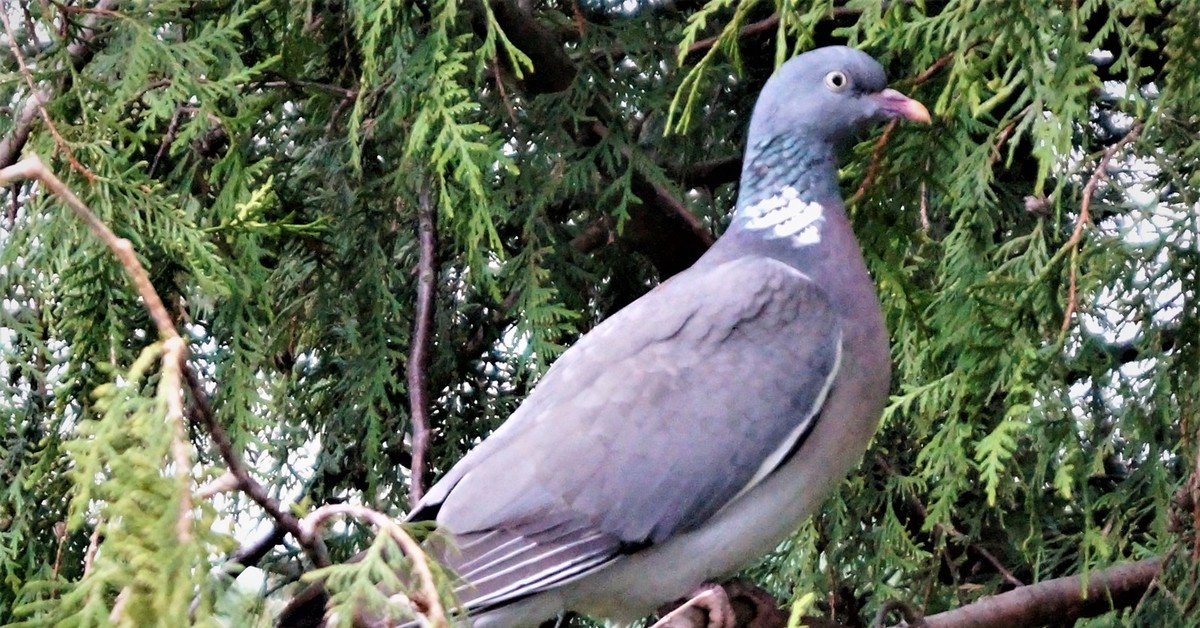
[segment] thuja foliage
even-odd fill
[[[407,379],[415,333],[429,334],[430,473],[435,477],[506,418],[553,359],[581,333],[695,259],[724,227],[735,196],[743,133],[757,89],[779,62],[812,46],[847,42],[879,57],[897,87],[930,105],[935,124],[878,131],[855,149],[842,173],[852,218],[876,280],[892,336],[894,392],[873,447],[819,515],[748,574],[786,602],[808,599],[807,611],[858,626],[894,600],[934,614],[1016,586],[1155,555],[1166,568],[1139,603],[1091,620],[1089,625],[1186,625],[1200,621],[1197,450],[1200,433],[1200,142],[1200,9],[1194,3],[1127,0],[1056,2],[718,0],[674,3],[577,1],[113,2],[7,3],[0,83],[0,168],[37,153],[117,235],[129,239],[188,344],[190,366],[236,452],[284,507],[302,516],[322,503],[350,501],[399,517],[409,504],[412,413]],[[311,564],[291,536],[234,565],[228,557],[272,531],[273,523],[244,493],[203,491],[226,467],[190,395],[191,500],[180,499],[156,331],[122,267],[55,196],[27,181],[7,188],[0,226],[0,622],[30,625],[266,625]],[[380,592],[412,581],[390,540],[353,521],[328,527],[325,538],[335,561],[366,549],[362,562],[330,569],[337,602],[380,604]],[[415,326],[420,211],[436,215],[434,319],[428,331]]]

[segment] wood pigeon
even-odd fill
[[[846,47],[826,47],[802,54],[782,65],[764,86],[751,118],[737,207],[728,230],[693,267],[671,278],[594,328],[560,357],[510,419],[447,472],[409,516],[409,521],[434,520],[452,535],[451,546],[432,549],[463,581],[459,595],[475,627],[532,626],[568,611],[630,623],[716,579],[729,576],[774,547],[820,506],[827,494],[859,460],[877,426],[890,383],[888,341],[879,303],[839,195],[836,157],[870,124],[897,118],[929,123],[929,114],[923,105],[887,87],[884,69],[866,53]]]

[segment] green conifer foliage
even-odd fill
[[[317,527],[311,514],[326,504],[354,504],[398,519],[409,505],[414,465],[428,484],[503,421],[562,350],[598,322],[695,260],[724,229],[735,195],[746,122],[759,88],[779,62],[814,46],[846,42],[879,57],[896,87],[930,105],[935,124],[882,128],[855,148],[841,173],[849,209],[885,307],[895,364],[892,396],[871,451],[816,517],[747,574],[789,609],[852,626],[899,622],[898,603],[928,615],[965,608],[985,595],[1155,557],[1162,562],[1152,586],[1084,613],[1086,626],[1200,626],[1200,59],[1200,5],[1190,0],[971,1],[785,0],[377,0],[317,1],[23,0],[0,7],[0,170],[36,155],[98,219],[131,246],[187,351],[183,368],[129,269],[44,179],[0,175],[0,625],[269,625],[302,574],[322,562],[340,608],[381,607],[400,590],[451,604],[446,574],[429,565],[430,590],[413,593],[426,565],[402,555],[410,533],[346,509]],[[423,325],[416,315],[422,264],[433,272],[432,317]],[[433,243],[419,239],[422,212],[435,224]]]

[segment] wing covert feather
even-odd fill
[[[769,258],[745,257],[697,273],[683,272],[595,328],[560,358],[506,424],[462,462],[466,466],[443,497],[438,518],[455,533],[487,530],[550,513],[569,513],[626,542],[652,542],[701,523],[741,491],[795,426],[821,402],[840,350],[836,319],[822,291],[798,271]]]

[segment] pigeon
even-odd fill
[[[889,344],[880,305],[838,190],[838,158],[871,126],[897,118],[929,124],[927,108],[887,86],[883,68],[868,53],[834,45],[809,51],[782,64],[763,87],[750,121],[737,203],[727,231],[693,266],[666,281],[587,332],[555,362],[512,416],[440,478],[406,519],[435,522],[447,534],[428,551],[458,576],[457,594],[466,612],[454,621],[479,628],[530,626],[573,612],[627,624],[736,572],[778,545],[805,521],[860,459],[876,429],[890,386]]]

